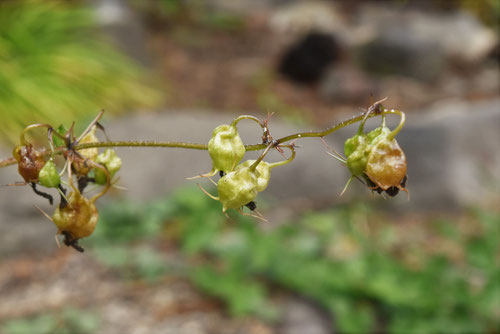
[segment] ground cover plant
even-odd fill
[[[498,318],[499,278],[497,236],[499,232],[500,215],[494,211],[471,210],[461,218],[455,216],[427,218],[416,224],[388,218],[369,203],[354,203],[320,211],[307,211],[270,229],[264,224],[256,224],[255,219],[231,213],[231,222],[220,213],[220,204],[207,197],[194,185],[149,203],[141,204],[124,201],[115,202],[102,208],[99,225],[92,237],[82,241],[89,251],[88,256],[93,257],[115,272],[114,279],[128,288],[149,286],[161,291],[167,290],[174,277],[185,279],[209,296],[222,302],[225,309],[234,317],[257,317],[271,324],[279,320],[286,300],[290,295],[324,309],[337,333],[494,333],[499,325]],[[54,310],[36,316],[5,321],[1,330],[6,333],[32,332],[35,327],[40,333],[65,333],[79,330],[88,333],[99,332],[100,317],[97,304],[87,309],[76,309],[64,304],[65,312]]]

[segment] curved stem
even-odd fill
[[[261,128],[264,128],[265,126],[262,122],[261,120],[254,116],[250,115],[241,115],[232,121],[231,126],[236,126],[238,122],[245,119],[252,120],[259,124],[260,127],[261,125]]]
[[[338,130],[347,126],[363,120],[365,118],[365,114],[361,114],[339,123],[330,128],[323,131],[315,132],[303,132],[294,134],[278,139],[278,143],[283,143],[295,139],[307,137],[323,137],[332,133]],[[375,117],[382,114],[382,115],[397,114],[401,116],[402,120],[397,128],[392,132],[397,131],[393,134],[396,135],[400,131],[404,123],[404,113],[398,110],[387,110],[387,109],[379,113],[371,113],[367,118]],[[249,151],[261,149],[263,148],[261,143],[261,145],[250,145],[246,148]]]
[[[91,160],[87,160],[87,162],[95,167],[100,169],[105,173],[106,177],[106,184],[104,188],[103,188],[101,192],[95,195],[90,199],[91,203],[95,203],[95,201],[107,193],[107,192],[111,186],[111,177],[107,168],[104,166]]]
[[[51,150],[54,151],[54,143],[53,136],[54,134],[65,143],[66,143],[66,137],[65,137],[57,132],[54,128],[50,127],[49,129],[48,127],[48,140],[51,147]]]
[[[406,119],[405,118],[405,113],[401,111],[393,109],[389,110],[384,110],[384,115],[388,113],[393,114],[398,114],[400,117],[400,122],[398,126],[388,135],[388,139],[391,140],[400,132],[404,125]]]
[[[289,159],[273,163],[270,164],[269,167],[271,169],[275,167],[282,166],[287,164],[294,160],[296,153],[295,148],[294,150],[293,145],[286,145],[280,147],[286,147],[290,149],[292,153],[291,157]]]
[[[41,127],[52,128],[52,126],[48,124],[33,124],[24,128],[20,135],[20,141],[21,145],[26,145],[30,143],[28,142],[27,142],[25,138],[25,134],[29,131],[33,129]]]
[[[68,167],[67,165],[68,173],[68,182],[70,186],[74,192],[80,194],[80,192],[77,187],[75,187],[72,176],[72,166],[73,160],[70,156],[67,160],[68,162]]]

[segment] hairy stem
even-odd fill
[[[74,146],[75,150],[104,147],[163,147],[203,150],[208,150],[208,145],[204,144],[183,142],[171,142],[149,141],[109,141],[105,142],[101,142],[78,144]],[[277,143],[280,144],[296,139],[311,137],[324,137],[340,129],[365,119],[366,114],[364,113],[339,123],[323,131],[300,132],[277,139]],[[401,121],[398,127],[394,129],[391,135],[394,136],[401,130],[405,120],[405,114],[398,110],[388,110],[386,109],[380,113],[370,113],[367,118],[375,117],[381,114],[385,115],[396,114],[401,117]],[[265,149],[268,145],[264,144],[254,144],[252,145],[245,145],[246,151],[253,151]],[[12,158],[8,158],[0,162],[0,168],[3,167],[15,164],[17,162]],[[236,120],[249,119],[256,121],[252,116],[245,116],[247,115],[238,117]],[[38,125],[35,127],[45,126],[47,125]],[[60,153],[60,151],[56,149],[56,153]],[[29,127],[30,129],[34,127]]]
[[[204,144],[181,142],[170,142],[148,141],[110,141],[108,142],[100,142],[79,144],[74,146],[75,150],[87,149],[88,148],[111,147],[163,147],[191,149],[202,150],[208,150],[208,145]]]

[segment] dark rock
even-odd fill
[[[295,44],[286,50],[279,64],[279,72],[295,82],[309,84],[317,82],[324,74],[328,67],[340,58],[341,47],[332,34],[313,31],[304,36]]]

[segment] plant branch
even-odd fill
[[[208,145],[204,144],[183,142],[170,142],[148,141],[109,141],[107,142],[99,142],[79,144],[74,146],[74,150],[78,150],[91,148],[108,147],[163,147],[191,149],[202,150],[208,150]]]
[[[17,164],[17,161],[12,157],[0,161],[0,168],[5,167],[12,165]]]
[[[208,150],[208,145],[199,143],[177,142],[143,141],[108,141],[104,142],[99,142],[79,144],[73,146],[75,150],[104,147],[150,147],[177,148],[201,150]],[[341,122],[323,131],[300,132],[277,139],[277,143],[280,144],[296,139],[311,137],[324,137],[338,130],[347,126],[363,120],[367,115],[364,113]],[[398,110],[387,110],[387,109],[379,113],[370,113],[367,118],[375,117],[382,114],[385,115],[396,114],[401,117],[400,125],[393,131],[395,135],[401,128],[404,123],[405,118],[405,114]],[[264,149],[269,145],[263,144],[254,144],[252,145],[245,145],[246,151],[255,151]],[[16,160],[12,158],[10,158],[0,161],[0,168],[15,164]],[[238,121],[244,119],[250,119],[256,121],[252,116],[246,116],[246,115],[236,119]],[[56,149],[56,153],[60,153],[60,151]],[[36,125],[39,126],[46,126],[44,125]]]

